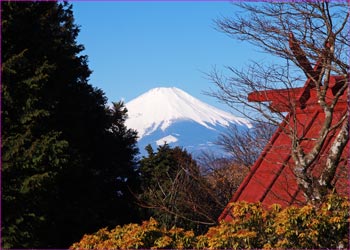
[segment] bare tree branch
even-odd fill
[[[307,201],[319,202],[324,191],[333,192],[333,182],[344,150],[349,140],[348,131],[348,113],[344,112],[339,118],[339,107],[344,107],[345,97],[349,82],[349,53],[350,49],[349,38],[349,2],[344,2],[317,1],[315,2],[285,2],[279,3],[273,2],[251,3],[241,2],[234,4],[244,11],[236,13],[233,17],[217,19],[216,23],[219,30],[238,40],[249,42],[271,55],[277,57],[286,63],[271,65],[254,62],[248,67],[241,70],[227,66],[230,77],[225,77],[216,70],[207,75],[219,89],[208,94],[227,104],[247,118],[256,121],[262,120],[279,127],[280,131],[289,136],[291,143],[290,153],[295,165],[293,171],[300,187],[305,193]],[[319,128],[317,138],[307,138],[307,132],[306,121],[300,121],[301,114],[308,119],[322,117],[322,124],[318,124]],[[324,166],[320,176],[315,176],[312,169],[321,162]],[[221,137],[222,141],[232,141],[225,147],[234,147],[233,138],[227,137]],[[331,146],[325,147],[331,138],[335,138]],[[237,153],[245,154],[244,148],[238,148]],[[240,138],[234,138],[237,143]],[[307,78],[306,84],[302,85]]]

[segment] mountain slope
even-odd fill
[[[187,149],[191,152],[210,147],[216,139],[218,135],[226,129],[231,124],[235,124],[244,128],[250,128],[251,124],[245,119],[237,117],[205,103],[197,99],[185,92],[177,88],[173,87],[171,88],[154,88],[125,104],[129,117],[126,121],[126,127],[134,129],[138,131],[139,139],[139,144],[141,152],[146,145],[150,143],[154,146],[163,144],[165,142],[173,146],[181,146]]]

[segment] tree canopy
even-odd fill
[[[149,144],[146,148],[148,155],[143,157],[140,161],[140,189],[138,193],[138,203],[143,209],[144,214],[143,219],[148,219],[152,217],[162,225],[169,229],[174,226],[180,226],[188,230],[192,230],[197,234],[205,232],[210,226],[217,225],[217,218],[231,198],[232,192],[236,190],[249,168],[232,163],[232,160],[226,159],[218,159],[208,154],[204,154],[199,158],[194,159],[185,149],[177,146],[172,148],[168,144],[160,145],[155,151]]]
[[[103,91],[94,87],[88,82],[91,71],[88,66],[88,57],[82,54],[84,47],[76,42],[80,28],[75,24],[71,5],[66,3],[48,2],[1,2],[2,28],[2,192],[2,246],[6,248],[64,248],[82,237],[84,233],[93,231],[103,226],[122,224],[137,219],[137,214],[133,212],[132,197],[128,190],[137,181],[136,156],[138,150],[136,146],[137,133],[125,127],[124,122],[127,116],[127,111],[121,101],[109,107]]]

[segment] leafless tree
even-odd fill
[[[194,229],[198,233],[205,233],[209,226],[217,225],[217,218],[224,208],[229,200],[232,193],[227,193],[223,201],[222,190],[217,190],[222,186],[216,185],[212,173],[201,171],[200,167],[188,152],[178,147],[171,148],[167,145],[158,147],[158,152],[154,152],[150,145],[147,149],[149,156],[142,159],[140,169],[142,184],[142,189],[139,195],[135,195],[138,201],[138,205],[146,209],[145,212],[156,219],[161,223],[169,228],[175,225],[188,229]]]
[[[249,170],[245,165],[238,163],[238,159],[237,161],[230,158],[217,156],[215,153],[208,151],[203,151],[199,157],[197,161],[201,168],[202,175],[205,179],[208,184],[210,194],[217,199],[214,199],[220,208],[221,206],[221,212],[233,196],[232,195],[238,188],[247,174]]]
[[[231,157],[230,163],[237,165],[250,169],[261,153],[266,145],[269,141],[276,127],[268,123],[258,122],[260,123],[255,123],[253,127],[249,129],[242,129],[235,125],[231,125],[228,130],[219,135],[218,139],[216,144],[222,147],[226,153],[228,153]]]
[[[216,21],[219,30],[238,40],[251,43],[270,55],[276,57],[276,63],[254,62],[249,66],[242,69],[227,67],[230,77],[224,77],[228,73],[215,70],[209,74],[210,79],[215,83],[218,89],[210,94],[229,105],[248,118],[257,121],[262,120],[280,127],[281,131],[290,137],[290,154],[294,163],[293,171],[296,177],[299,187],[303,190],[307,202],[314,203],[320,203],[323,196],[334,189],[334,180],[338,168],[346,164],[343,158],[349,139],[348,111],[345,107],[342,112],[335,114],[335,110],[344,99],[348,92],[349,76],[349,41],[350,30],[348,22],[349,16],[349,2],[343,1],[313,1],[297,2],[270,2],[248,3],[240,2],[236,4],[243,11],[234,13],[233,17],[220,19]],[[305,127],[302,121],[296,119],[296,114],[307,110],[304,100],[297,98],[306,79],[308,79],[306,93],[310,94],[312,89],[315,93],[317,108],[323,112],[324,117],[316,138],[306,138],[305,134],[301,133]],[[324,166],[317,177],[313,174],[312,170],[316,164]],[[327,141],[330,137],[335,138],[327,148]],[[332,82],[332,75],[338,76],[336,84]],[[308,141],[309,149],[305,149],[305,141]],[[273,92],[273,90],[282,88],[283,91]],[[328,94],[332,90],[332,99]]]
[[[140,171],[142,182],[141,189],[138,194],[134,193],[140,207],[145,208],[144,212],[146,217],[150,216],[154,217],[157,221],[170,228],[175,225],[187,229],[193,229],[197,233],[202,233],[206,232],[209,226],[217,225],[217,219],[239,186],[249,169],[245,167],[232,163],[232,161],[225,158],[219,158],[212,152],[204,152],[195,160],[184,150],[178,147],[171,148],[167,145],[159,147],[157,152],[153,152],[152,148],[148,146],[149,157],[144,157],[141,161]]]

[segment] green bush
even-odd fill
[[[140,249],[204,249],[217,249],[258,248],[262,249],[281,248],[349,248],[349,213],[350,203],[348,199],[333,195],[319,208],[309,205],[302,207],[291,206],[283,209],[278,205],[273,205],[268,208],[259,203],[238,202],[234,203],[230,214],[233,219],[229,222],[221,221],[218,226],[211,227],[205,235],[195,236],[193,232],[174,227],[169,230],[159,225],[157,221],[152,218],[148,221],[144,221],[141,225],[131,224],[117,227],[111,230],[104,228],[91,235],[84,235],[81,241],[73,244],[69,249]]]

